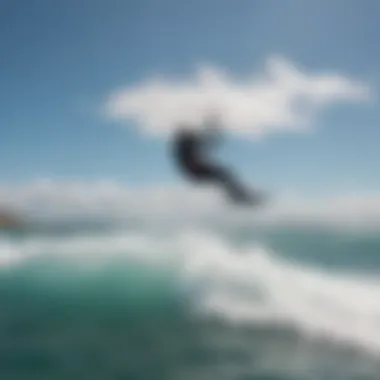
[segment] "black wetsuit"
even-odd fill
[[[229,170],[206,159],[203,151],[207,143],[206,138],[199,132],[182,130],[177,133],[174,138],[174,156],[180,168],[187,176],[189,178],[195,181],[202,181],[215,182],[224,185],[231,199],[237,202],[248,202],[252,200],[247,192],[237,181]]]

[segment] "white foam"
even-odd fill
[[[302,267],[282,260],[275,254],[262,247],[251,247],[247,249],[236,250],[225,242],[207,239],[203,240],[195,238],[192,242],[191,252],[187,257],[186,278],[194,282],[203,281],[207,286],[200,300],[203,312],[221,316],[233,322],[274,322],[293,326],[304,333],[346,343],[358,344],[380,353],[380,281],[348,274],[325,273],[316,269]]]
[[[117,233],[94,236],[85,236],[73,238],[32,238],[17,242],[4,239],[0,239],[0,267],[7,268],[38,258],[51,257],[80,261],[86,264],[102,263],[115,257],[124,257],[129,260],[138,260],[154,266],[174,264],[181,281],[179,285],[185,287],[196,295],[196,308],[206,315],[217,315],[233,323],[270,323],[289,324],[302,333],[332,340],[355,344],[380,353],[380,280],[359,277],[354,275],[329,273],[309,267],[302,267],[284,260],[278,255],[264,247],[254,246],[247,248],[237,248],[216,236],[208,236],[203,234],[187,233],[161,237],[148,234],[139,235]]]
[[[113,233],[72,237],[34,237],[19,241],[4,238],[0,240],[0,267],[5,268],[22,264],[30,260],[56,258],[63,260],[73,260],[77,263],[81,262],[87,265],[100,264],[117,257],[123,257],[129,260],[135,259],[141,261],[151,264],[158,264],[165,261],[167,258],[166,252],[170,251],[169,242],[149,236],[136,234],[124,233]]]

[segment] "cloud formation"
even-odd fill
[[[114,120],[136,122],[145,133],[156,135],[170,132],[180,123],[198,124],[210,112],[218,114],[226,130],[237,133],[245,133],[253,137],[260,138],[270,133],[306,131],[312,129],[319,113],[328,107],[338,104],[367,102],[371,97],[371,89],[366,84],[342,75],[331,73],[315,73],[305,72],[291,62],[280,57],[272,57],[266,61],[265,70],[240,80],[236,80],[225,71],[213,66],[201,66],[192,77],[179,79],[160,77],[148,79],[136,85],[122,89],[111,94],[105,106],[108,117]]]
[[[0,209],[6,208],[19,213],[34,220],[44,219],[65,220],[135,220],[143,222],[153,222],[155,226],[162,225],[156,220],[165,220],[174,224],[203,221],[226,224],[231,223],[235,226],[241,223],[249,225],[253,223],[286,225],[293,224],[305,225],[306,223],[340,227],[380,227],[380,193],[370,194],[348,194],[316,200],[304,196],[280,194],[275,197],[272,204],[260,210],[248,208],[242,210],[227,203],[222,193],[210,188],[198,189],[187,189],[179,187],[141,188],[132,188],[113,181],[79,182],[61,182],[49,181],[36,181],[18,186],[0,185]]]

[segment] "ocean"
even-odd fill
[[[129,225],[109,226],[94,226],[77,224],[34,228],[21,231],[2,231],[0,238],[0,380],[66,380],[159,379],[298,380],[380,379],[380,233],[360,231],[343,231],[319,228],[242,227],[230,228],[155,228]]]

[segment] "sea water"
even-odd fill
[[[174,228],[158,230],[129,226],[99,228],[78,225],[3,232],[0,236],[0,380],[127,379],[259,379],[263,380],[380,379],[380,234],[363,232],[325,231],[320,228],[272,228],[260,229],[249,227],[232,229],[214,228]]]

